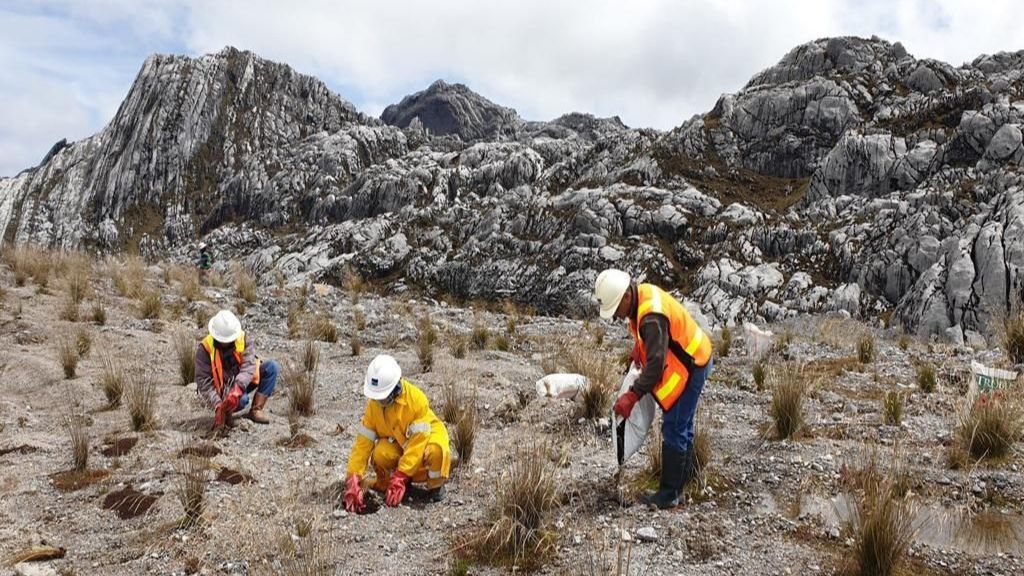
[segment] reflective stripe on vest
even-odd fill
[[[212,335],[209,335],[202,340],[203,346],[210,355],[210,362],[214,388],[219,395],[223,395],[224,382],[223,365],[221,358]],[[237,365],[240,369],[243,363],[245,347],[245,334],[243,331],[235,343],[235,347],[234,354]],[[259,384],[260,378],[260,359],[256,357],[254,374],[251,384]]]
[[[646,350],[639,333],[639,326],[648,314],[655,313],[663,315],[669,322],[669,342],[662,379],[654,388],[653,396],[666,412],[672,407],[685,390],[689,375],[689,368],[693,366],[705,366],[709,360],[712,352],[710,341],[682,304],[656,286],[641,283],[637,288],[637,319],[635,325],[631,320],[629,327],[638,347],[642,360],[646,362]]]

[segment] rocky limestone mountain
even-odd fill
[[[201,236],[259,272],[277,268],[292,281],[338,280],[349,266],[393,292],[410,288],[463,299],[513,299],[551,313],[592,314],[588,291],[598,270],[614,265],[681,291],[698,302],[710,324],[728,325],[747,319],[775,322],[805,312],[833,311],[886,319],[922,334],[941,334],[958,341],[969,330],[983,332],[1020,303],[1024,262],[1024,147],[1024,52],[985,55],[959,67],[912,57],[901,45],[878,39],[831,38],[800,45],[737,92],[722,96],[712,110],[668,132],[632,129],[617,120],[572,113],[549,122],[529,122],[458,85],[439,82],[385,110],[383,122],[364,116],[316,80],[234,48],[199,58],[149,57],[112,123],[90,139],[54,146],[41,165],[0,181],[0,231],[5,241],[186,256]]]

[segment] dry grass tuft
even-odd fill
[[[197,343],[195,339],[189,331],[182,329],[175,331],[172,337],[172,343],[175,355],[178,363],[179,373],[179,380],[182,386],[187,385],[195,381],[195,355]]]
[[[861,364],[868,364],[873,362],[876,354],[874,338],[869,334],[865,334],[857,341],[857,351],[858,359]]]
[[[932,364],[923,362],[916,365],[916,378],[919,389],[926,393],[932,393],[936,388],[937,381],[936,378],[935,370]]]
[[[766,377],[766,366],[761,362],[756,362],[752,368],[752,375],[756,389],[759,391],[763,391]]]
[[[858,480],[860,487],[857,500],[852,508],[848,526],[854,537],[854,544],[850,552],[850,560],[854,573],[871,576],[888,576],[896,574],[915,534],[914,511],[912,504],[905,495],[907,490],[896,479],[902,475],[881,474],[876,467],[861,471]]]
[[[362,341],[361,336],[357,333],[353,333],[350,337],[350,349],[351,355],[355,357],[360,355],[362,350]]]
[[[81,303],[89,293],[92,280],[91,262],[83,257],[71,261],[68,268],[65,279],[67,286],[68,298],[76,304]]]
[[[437,339],[437,331],[431,319],[428,314],[424,314],[417,322],[417,332],[416,345],[417,355],[423,372],[429,372],[433,365],[433,347]]]
[[[557,533],[549,526],[551,513],[557,505],[556,474],[555,464],[547,456],[547,447],[535,445],[516,448],[505,472],[500,478],[496,490],[496,498],[489,510],[489,523],[455,553],[467,552],[471,558],[488,564],[530,570],[540,567],[554,551],[557,543]]]
[[[449,351],[452,356],[457,359],[464,359],[467,351],[467,345],[466,338],[457,334],[452,336],[449,342]]]
[[[126,381],[123,396],[124,403],[129,416],[131,426],[134,431],[148,431],[156,428],[156,386],[155,382],[147,378],[138,367],[131,367],[124,370]]]
[[[107,314],[105,305],[102,299],[97,299],[93,301],[91,316],[93,322],[98,325],[105,325],[107,320]]]
[[[108,403],[109,407],[118,407],[121,403],[122,397],[124,390],[126,375],[124,364],[115,355],[107,355],[102,358],[102,363],[101,386]]]
[[[490,331],[483,323],[477,322],[473,328],[470,337],[470,344],[473,349],[478,350],[485,350],[487,347],[491,337]]]
[[[1015,443],[1024,435],[1024,411],[1019,400],[1010,397],[991,394],[979,398],[960,418],[957,434],[963,448],[976,459],[999,459],[1011,454]]]
[[[776,438],[781,439],[792,438],[804,425],[803,404],[808,388],[798,367],[792,364],[782,364],[771,369],[769,375],[772,391],[772,402],[770,406],[770,414],[773,420]]]
[[[257,286],[255,278],[250,271],[243,266],[239,265],[235,267],[234,273],[237,295],[246,302],[251,304],[257,302]]]
[[[66,411],[62,419],[63,425],[69,436],[72,458],[72,471],[83,472],[88,469],[89,451],[89,435],[85,416],[76,412],[74,407],[77,403],[71,393],[69,390],[65,393],[66,401]]]
[[[358,303],[361,295],[366,290],[366,282],[358,272],[352,266],[346,266],[343,271],[342,286],[349,294],[353,304]]]
[[[897,391],[892,390],[885,393],[882,402],[882,411],[885,424],[895,426],[899,426],[902,420],[903,404],[903,397],[901,393]]]
[[[910,348],[911,343],[911,339],[909,335],[904,333],[900,335],[897,344],[901,350],[906,351]]]
[[[510,349],[511,345],[509,337],[505,334],[499,334],[494,337],[493,341],[493,345],[494,349],[501,351],[507,351]]]
[[[179,289],[180,296],[186,303],[190,303],[199,299],[202,295],[202,291],[197,274],[191,271],[183,273]]]
[[[290,363],[286,363],[281,376],[287,386],[290,408],[299,415],[307,417],[314,415],[315,405],[315,393],[317,385],[317,373],[298,369]]]
[[[208,330],[208,324],[213,315],[210,309],[205,306],[198,306],[193,313],[193,318],[195,322],[196,329],[204,331]]]
[[[78,322],[80,318],[80,308],[78,302],[69,297],[65,301],[64,305],[61,309],[59,316],[60,319],[70,322]]]
[[[319,347],[315,341],[309,340],[304,343],[302,357],[303,361],[302,363],[304,370],[308,373],[316,373],[319,365],[321,352]]]
[[[211,462],[207,458],[190,454],[175,460],[175,467],[178,478],[176,490],[179,501],[182,505],[184,514],[179,523],[179,528],[189,528],[202,524],[205,507],[205,495]],[[185,444],[182,449],[188,448]]]
[[[296,306],[292,306],[288,312],[286,325],[289,339],[295,340],[300,338],[302,333],[302,323],[304,318],[304,314],[301,307]]]
[[[462,398],[458,402],[459,411],[455,419],[452,437],[452,444],[459,457],[458,462],[460,466],[468,464],[472,458],[478,426],[477,395],[475,386],[471,393],[461,393]]]
[[[588,384],[580,393],[581,407],[581,416],[588,419],[607,417],[617,391],[617,382],[620,372],[614,358],[601,350],[567,346],[562,349],[561,354],[567,364],[570,371],[581,374],[587,378]]]
[[[75,377],[78,363],[80,359],[77,345],[73,337],[69,334],[65,334],[58,340],[57,351],[58,360],[62,368],[65,379],[72,379]]]
[[[309,338],[325,342],[334,343],[338,341],[338,330],[331,317],[326,313],[319,313],[314,316],[310,322],[309,331]]]
[[[157,291],[147,290],[140,293],[139,300],[139,316],[143,319],[158,319],[162,313],[163,307],[160,295]]]
[[[146,276],[146,271],[145,266],[140,258],[132,256],[121,262],[110,262],[108,267],[116,291],[120,296],[128,298],[136,298],[140,295]]]
[[[75,344],[80,358],[87,356],[90,353],[92,344],[92,336],[88,329],[84,328],[79,328],[75,334]]]
[[[728,327],[723,327],[720,334],[718,345],[716,352],[720,357],[727,357],[730,353],[733,340],[732,330]]]
[[[1015,364],[1019,364],[1024,363],[1024,312],[1020,312],[1009,317],[1004,323],[1001,333],[1002,344],[1009,359]]]

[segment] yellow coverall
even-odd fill
[[[402,391],[395,401],[386,407],[373,400],[368,401],[347,466],[347,475],[356,474],[362,478],[371,455],[377,479],[371,487],[380,491],[386,491],[391,471],[396,469],[410,477],[413,482],[426,482],[428,489],[438,488],[446,482],[450,472],[450,450],[448,433],[444,424],[430,409],[428,399],[422,391],[406,380],[401,379]]]

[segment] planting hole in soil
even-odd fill
[[[50,475],[51,482],[56,489],[63,492],[75,491],[92,485],[102,480],[110,475],[110,470],[98,469],[92,470],[77,471],[73,470],[58,472]]]
[[[144,494],[139,492],[129,485],[123,489],[107,494],[103,501],[103,509],[112,509],[123,520],[129,519],[146,514],[155,503],[160,495],[159,493],[152,495]]]
[[[180,458],[188,456],[192,456],[204,458],[211,458],[221,454],[222,452],[220,448],[212,444],[204,443],[200,443],[184,448],[178,452],[178,457]]]
[[[216,478],[217,481],[225,482],[234,485],[245,483],[252,483],[255,479],[249,474],[225,467],[221,468]]]
[[[121,457],[128,454],[138,442],[138,437],[124,437],[111,440],[107,440],[101,450],[101,454],[107,457]]]

